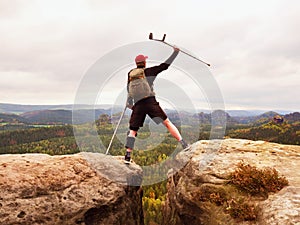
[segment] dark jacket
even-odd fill
[[[178,51],[174,51],[170,57],[163,63],[160,64],[160,65],[147,68],[145,68],[144,72],[150,87],[151,87],[152,92],[154,93],[153,89],[153,85],[155,78],[156,80],[157,75],[163,71],[168,69],[170,65],[178,55]],[[139,103],[147,102],[147,99],[150,98],[154,98],[155,100],[155,96],[151,96],[146,98],[139,101]],[[133,105],[133,100],[132,98],[128,98],[127,100],[127,104],[129,105]],[[129,71],[128,75],[127,88],[127,92],[129,88]]]

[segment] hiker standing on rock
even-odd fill
[[[133,110],[129,122],[129,129],[130,129],[126,138],[126,148],[125,161],[130,162],[131,158],[131,153],[134,147],[135,139],[137,132],[143,125],[147,114],[156,124],[163,123],[174,138],[175,138],[179,141],[184,149],[188,147],[188,144],[183,140],[181,135],[178,130],[175,126],[168,118],[166,114],[160,106],[155,97],[155,94],[153,90],[153,83],[157,75],[161,72],[168,69],[170,65],[178,55],[179,48],[173,47],[174,51],[170,57],[163,63],[157,66],[146,68],[146,62],[147,56],[141,55],[136,56],[135,60],[137,68],[131,70],[128,74],[128,81],[127,88],[128,94],[127,107]]]

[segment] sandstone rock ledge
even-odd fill
[[[177,158],[178,162],[185,162],[183,167],[176,173],[170,176],[168,180],[168,187],[167,201],[165,209],[165,224],[187,225],[254,225],[300,225],[300,146],[287,145],[283,145],[261,141],[254,141],[235,139],[220,140],[200,141],[194,144],[189,151],[178,153]],[[202,200],[206,196],[210,197],[210,193],[218,192],[227,196],[227,198],[231,198],[230,193],[226,184],[226,175],[235,170],[237,164],[242,161],[260,169],[267,167],[275,168],[279,173],[287,178],[289,185],[278,192],[271,194],[265,199],[248,199],[261,208],[257,221],[237,221],[215,204]]]
[[[138,225],[143,224],[142,197],[142,190],[138,185],[130,186],[128,182],[141,182],[142,178],[142,169],[138,166],[134,164],[126,165],[122,162],[114,157],[96,153],[79,153],[81,154],[58,156],[51,156],[44,154],[0,155],[0,224],[10,225],[21,224],[31,225],[38,224],[64,225],[73,224],[101,225],[116,224]],[[88,164],[86,158],[90,159]]]

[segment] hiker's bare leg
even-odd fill
[[[169,131],[173,137],[174,137],[179,141],[183,140],[182,139],[182,137],[175,125],[167,118],[167,119],[163,121],[163,123]]]

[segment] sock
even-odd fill
[[[131,151],[128,151],[127,149],[126,154],[128,156],[132,155],[131,154]]]

